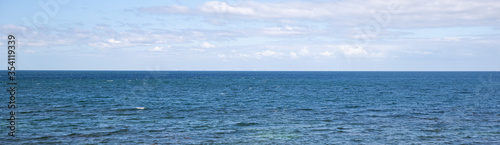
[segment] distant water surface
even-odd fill
[[[500,72],[223,72],[149,71],[18,71],[17,124],[17,138],[7,136],[8,99],[6,90],[0,106],[1,128],[0,144],[16,143],[35,144],[45,143],[68,144],[140,144],[144,143],[202,144],[210,143],[225,144],[378,144],[500,144]],[[2,72],[2,88],[7,88],[7,72]]]

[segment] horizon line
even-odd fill
[[[209,71],[214,72],[221,72],[225,71],[236,72],[288,72],[500,72],[499,70],[124,70],[98,70],[100,69],[92,70],[65,70],[61,69],[59,70],[56,69],[52,70],[15,70],[18,71],[168,71],[173,72],[177,71],[182,72],[182,71],[197,72]],[[2,70],[5,71],[9,71],[7,70]]]

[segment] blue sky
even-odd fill
[[[331,0],[288,1],[282,0],[252,1],[244,0],[200,1],[165,0],[159,1],[136,1],[41,0],[37,1],[1,1],[0,36],[16,35],[18,43],[18,67],[23,70],[237,70],[283,71],[500,71],[500,2],[492,0],[477,1],[455,0],[430,1],[374,0]],[[6,60],[6,50],[0,58]],[[6,37],[0,45],[6,46]]]

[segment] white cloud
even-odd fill
[[[479,1],[461,0],[443,0],[437,1],[425,0],[415,1],[393,0],[384,1],[378,0],[346,0],[328,1],[322,0],[308,1],[304,0],[284,1],[256,1],[252,0],[235,3],[216,1],[198,1],[173,5],[137,8],[131,11],[126,10],[123,17],[113,17],[115,9],[102,9],[102,21],[90,21],[86,18],[64,21],[52,21],[48,24],[34,29],[26,26],[9,24],[0,24],[0,36],[5,36],[12,32],[29,36],[34,33],[37,37],[18,39],[28,54],[32,50],[42,54],[48,52],[62,52],[70,56],[86,53],[107,55],[111,52],[116,52],[116,56],[126,56],[121,54],[136,54],[141,51],[167,52],[178,57],[161,58],[164,60],[178,60],[186,57],[193,61],[185,62],[187,66],[195,66],[210,67],[196,62],[204,61],[211,65],[216,60],[240,59],[254,61],[248,64],[273,65],[267,60],[255,60],[266,58],[279,58],[283,62],[299,58],[304,61],[303,66],[310,67],[309,60],[322,60],[327,57],[338,59],[347,58],[356,58],[369,63],[376,63],[375,59],[386,61],[419,61],[430,58],[434,61],[442,59],[453,60],[475,61],[480,59],[459,58],[464,54],[473,54],[477,58],[489,58],[490,62],[497,62],[498,55],[500,19],[500,1],[486,0]],[[379,20],[388,20],[376,31],[366,33],[366,24],[379,24]],[[399,4],[400,11],[388,11],[390,4]],[[209,23],[213,19],[225,19],[221,25],[215,25]],[[133,8],[138,6],[124,3],[122,8]],[[141,19],[128,21],[133,16]],[[471,28],[467,32],[461,28]],[[168,44],[176,44],[171,49]],[[343,44],[353,44],[359,46],[341,45]],[[462,33],[449,33],[450,30]],[[4,46],[7,41],[0,41]],[[360,32],[352,35],[354,30]],[[126,57],[116,59],[126,60]],[[427,29],[432,26],[436,29]],[[66,15],[71,13],[60,13]]]
[[[88,46],[102,48],[109,48],[112,46],[108,43],[98,42],[94,42],[92,43],[88,43]]]
[[[383,26],[388,26],[400,28],[431,27],[456,26],[471,26],[492,25],[498,27],[498,15],[500,12],[500,3],[495,0],[484,0],[480,2],[465,0],[448,0],[434,1],[430,0],[418,1],[411,1],[391,0],[387,1],[373,0],[350,0],[348,1],[312,1],[302,2],[298,1],[274,2],[264,2],[248,1],[242,2],[236,5],[231,5],[225,2],[215,1],[204,2],[198,9],[178,8],[179,6],[142,8],[139,10],[155,13],[181,13],[199,15],[203,15],[211,17],[215,15],[221,16],[226,15],[230,16],[225,19],[232,18],[243,20],[249,20],[245,18],[261,18],[281,21],[284,19],[309,19],[328,20],[333,23],[348,26],[358,26],[363,25],[370,21],[377,23],[382,22]],[[280,32],[279,30],[269,30],[268,33],[273,33]]]
[[[206,50],[203,49],[193,48],[189,50],[199,52],[204,52]]]
[[[350,57],[355,57],[364,56],[368,54],[366,50],[360,47],[356,47],[348,45],[343,45],[339,47],[341,52],[345,55],[343,56]]]
[[[73,43],[72,41],[67,39],[63,39],[51,41],[44,41],[44,39],[39,40],[29,39],[23,43],[23,45],[28,46],[60,46],[69,45]]]
[[[317,7],[319,6],[312,3],[300,2],[273,3],[261,3],[252,1],[241,3],[237,6],[228,5],[226,2],[210,1],[212,2],[207,2],[201,7],[201,11],[209,13],[240,15],[245,16],[267,18],[296,18],[305,17],[307,18],[320,17],[333,14],[332,11],[327,9],[327,7]]]
[[[189,8],[182,6],[174,5],[168,8],[170,11],[177,12],[186,12],[190,9]]]
[[[225,54],[218,54],[217,57],[224,59],[226,59],[227,58]]]
[[[170,46],[165,46],[167,47],[161,46],[156,46],[156,47],[149,49],[149,51],[153,51],[158,52],[165,51],[169,50],[167,49],[170,48]]]
[[[251,56],[247,54],[246,54],[239,53],[235,56],[238,58],[247,58]]]
[[[290,57],[295,59],[296,57],[297,59],[297,54],[296,53],[292,51],[292,52],[289,53]]]
[[[299,53],[299,55],[303,56],[307,56],[310,55],[310,51],[309,50],[304,48],[305,49],[301,49],[298,53]]]
[[[263,56],[275,56],[278,54],[274,51],[267,50],[265,51],[256,53]]]
[[[138,8],[139,11],[154,13],[166,14],[171,13],[189,13],[190,9],[187,7],[175,5],[171,5],[173,6],[157,6],[145,8]]]
[[[434,41],[441,41],[456,42],[460,41],[465,38],[461,37],[443,37],[441,38],[435,38]]]
[[[215,45],[211,44],[207,42],[203,42],[200,46],[204,48],[215,48]]]
[[[279,57],[283,55],[283,53],[282,52],[278,52],[269,50],[267,50],[260,52],[256,52],[255,54],[256,58],[261,59],[263,57]]]
[[[5,31],[20,32],[25,31],[29,28],[22,26],[21,26],[10,24],[3,24],[5,25],[0,25],[0,31]]]
[[[110,43],[116,43],[114,44],[120,43],[122,42],[114,39],[108,39],[107,41]]]
[[[321,52],[320,55],[323,56],[328,57],[332,56],[333,53],[328,51],[323,51],[325,52]]]
[[[298,30],[299,28],[297,27],[285,26],[283,27],[276,27],[264,28],[264,30],[262,31],[264,34],[273,35],[288,35],[301,34],[302,32]]]
[[[206,2],[203,6],[201,6],[200,10],[204,12],[211,13],[222,14],[226,14],[245,15],[254,15],[252,8],[246,7],[242,7],[232,6],[224,2],[214,1],[208,1],[210,2]]]
[[[216,56],[224,61],[228,61],[228,57],[224,54],[219,54]]]

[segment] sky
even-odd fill
[[[496,0],[473,1],[469,0],[420,0],[416,1],[398,0],[253,0],[189,1],[178,0],[134,1],[109,0],[105,1],[89,0],[40,0],[36,1],[0,1],[0,28],[0,46],[7,47],[7,35],[15,35],[17,43],[16,62],[19,70],[182,70],[205,71],[450,71],[500,71],[500,1]],[[0,59],[7,60],[7,51],[1,51]]]

